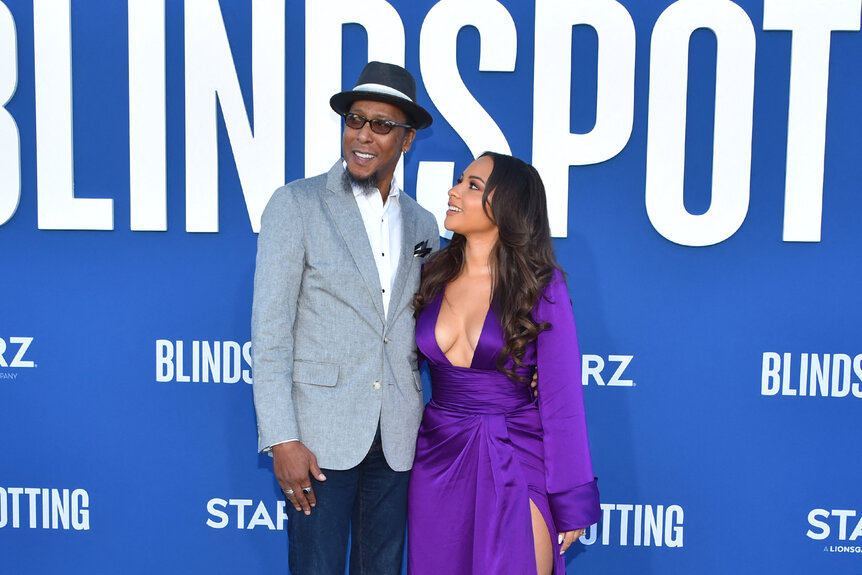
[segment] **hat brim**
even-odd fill
[[[429,127],[433,121],[432,116],[422,107],[410,101],[400,97],[382,93],[366,91],[345,91],[333,95],[330,100],[330,106],[336,112],[342,115],[348,113],[353,102],[360,100],[367,100],[383,102],[393,105],[404,111],[409,118],[409,122],[414,129],[423,129]]]

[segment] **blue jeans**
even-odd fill
[[[406,522],[406,503],[409,472],[394,472],[385,461],[379,430],[367,455],[356,467],[343,471],[322,469],[327,481],[321,482],[311,478],[317,502],[310,515],[295,511],[291,503],[287,502],[289,555],[289,567],[291,575],[344,575],[349,535],[351,536],[350,553],[350,575],[401,575]]]

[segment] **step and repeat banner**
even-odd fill
[[[340,154],[340,120],[328,107],[329,95],[351,86],[364,64],[373,58],[405,65],[417,77],[420,103],[434,113],[434,127],[419,133],[399,175],[406,191],[442,219],[452,180],[483,150],[509,152],[535,164],[546,184],[558,259],[566,271],[581,338],[584,393],[604,515],[568,553],[568,573],[708,574],[753,573],[860,575],[862,571],[862,472],[858,442],[862,399],[862,227],[861,0],[31,0],[1,0],[0,5],[0,573],[286,573],[286,516],[268,457],[257,453],[249,337],[256,235],[263,206],[280,183],[325,171]]]

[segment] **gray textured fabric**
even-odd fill
[[[380,420],[383,448],[388,464],[396,471],[409,470],[412,464],[423,402],[414,335],[412,297],[418,288],[422,258],[414,256],[414,246],[423,241],[436,250],[439,245],[439,231],[434,217],[404,193],[400,198],[403,217],[403,242],[388,317],[384,317],[379,276],[362,219],[339,159],[327,174],[290,183],[274,192],[262,216],[257,253],[252,317],[253,389],[261,450],[289,439],[299,438],[316,456],[320,467],[345,470],[358,464],[368,452]]]

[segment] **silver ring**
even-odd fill
[[[307,494],[311,492],[312,491],[312,487],[310,486],[306,487],[303,487],[302,490],[304,494]]]
[[[293,489],[286,489],[288,490],[283,490],[283,493],[288,496],[295,494]]]

